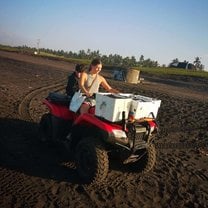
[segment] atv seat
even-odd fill
[[[50,101],[52,103],[63,105],[69,106],[70,100],[71,102],[71,97],[67,95],[62,94],[57,92],[50,92],[47,98],[46,99]]]

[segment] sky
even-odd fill
[[[145,59],[150,58],[151,60],[158,61],[160,65],[164,64],[168,65],[172,60],[178,58],[180,62],[185,60],[192,63],[196,57],[200,57],[200,61],[208,71],[208,0],[0,0],[0,44],[15,46],[19,46],[26,45],[32,47],[37,47],[38,38],[40,40],[39,47],[52,49],[76,52],[89,49],[92,51],[99,50],[102,55],[117,54],[123,57],[129,57],[133,56],[138,60],[142,54]]]

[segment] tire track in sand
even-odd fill
[[[33,98],[43,92],[51,89],[56,90],[60,90],[64,88],[65,84],[63,84],[65,80],[61,79],[63,80],[59,80],[58,82],[51,85],[48,85],[43,87],[37,88],[29,93],[24,97],[19,105],[18,110],[18,112],[20,116],[20,118],[26,121],[34,121],[33,117],[31,116],[30,109],[30,104]]]

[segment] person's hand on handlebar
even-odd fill
[[[91,97],[92,93],[87,92],[84,94],[88,97]]]

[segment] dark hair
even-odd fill
[[[98,58],[96,58],[91,61],[91,65],[96,66],[94,65],[102,64],[101,60]]]
[[[85,69],[85,65],[83,64],[77,64],[75,68],[75,72],[76,71],[79,73],[83,72]]]
[[[89,72],[91,70],[91,66],[95,66],[99,64],[102,64],[101,60],[98,58],[96,58],[92,60],[89,68]]]

